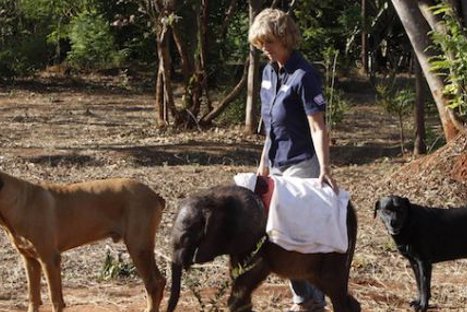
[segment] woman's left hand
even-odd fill
[[[321,173],[319,177],[319,181],[321,186],[323,186],[323,183],[325,183],[329,185],[337,195],[339,192],[339,190],[337,184],[331,175],[328,168],[324,169],[321,169]]]

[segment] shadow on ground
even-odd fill
[[[262,146],[258,143],[225,144],[214,142],[201,142],[182,143],[171,145],[152,145],[114,146],[99,146],[99,154],[86,149],[70,149],[51,154],[46,154],[30,156],[19,156],[26,161],[36,164],[46,164],[53,167],[60,166],[100,166],[117,162],[120,158],[137,166],[151,167],[158,166],[169,166],[192,165],[208,166],[215,165],[257,166],[260,157]],[[367,144],[362,146],[345,145],[345,146],[331,146],[332,163],[337,166],[350,165],[360,165],[370,163],[385,157],[389,158],[396,157],[400,152],[400,146],[390,146],[383,144]]]

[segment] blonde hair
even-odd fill
[[[268,8],[260,12],[255,18],[250,28],[248,40],[254,46],[260,50],[263,46],[264,42],[268,41],[279,40],[287,50],[292,50],[298,47],[301,37],[298,27],[290,15],[278,9],[272,9]]]

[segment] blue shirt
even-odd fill
[[[280,167],[295,164],[313,157],[315,153],[307,116],[318,112],[325,111],[325,101],[322,91],[322,86],[319,74],[303,57],[298,51],[293,51],[283,68],[279,69],[276,63],[270,63],[264,67],[260,93],[261,99],[261,113],[267,135],[271,139],[268,149],[268,155],[273,167]]]

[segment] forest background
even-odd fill
[[[0,147],[0,169],[30,181],[74,182],[118,176],[133,177],[146,182],[168,200],[158,237],[156,256],[161,270],[168,277],[168,236],[178,201],[200,188],[230,182],[234,173],[255,170],[263,142],[259,118],[258,87],[261,69],[267,61],[247,43],[248,25],[257,12],[266,7],[278,7],[292,14],[301,28],[303,38],[300,49],[321,73],[328,103],[326,117],[332,141],[331,152],[333,173],[340,186],[350,191],[359,217],[359,235],[352,269],[350,288],[366,311],[406,311],[415,286],[408,264],[398,253],[381,226],[376,226],[372,216],[373,203],[380,196],[395,192],[421,204],[449,207],[465,205],[467,198],[466,80],[467,76],[466,1],[342,0],[329,1],[309,0],[147,0],[0,0]],[[64,292],[71,311],[139,311],[144,303],[141,285],[122,246],[104,242],[70,251],[64,255]],[[229,282],[223,258],[213,264],[194,269],[184,284],[181,306],[186,312],[223,310]],[[27,301],[25,274],[18,255],[0,230],[0,311],[23,311]],[[466,301],[464,282],[467,277],[466,262],[461,260],[438,267],[434,270],[433,301],[440,311],[465,311]],[[263,311],[280,311],[289,305],[289,291],[285,281],[272,276],[255,296],[256,308]]]

